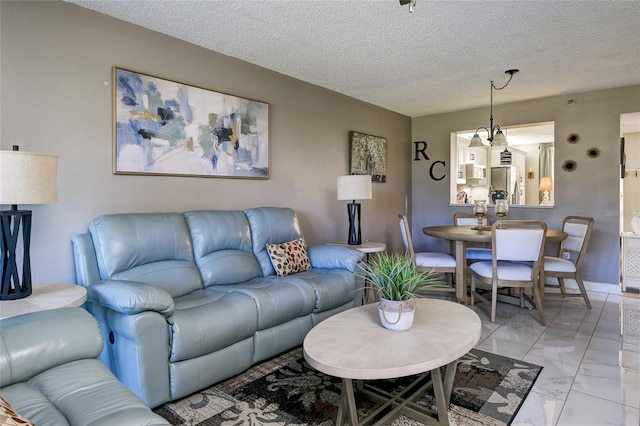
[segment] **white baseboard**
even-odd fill
[[[588,281],[584,281],[587,291],[600,292],[621,295],[621,287],[619,283],[607,283]],[[577,290],[578,288],[576,281],[571,279],[565,279],[565,284],[566,288],[575,289]],[[554,284],[558,284],[557,283],[554,278],[549,278],[546,282]]]

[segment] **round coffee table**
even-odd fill
[[[341,424],[345,407],[349,414],[351,426],[360,424],[357,415],[352,380],[373,380],[397,378],[425,373],[415,381],[403,395],[394,395],[390,400],[387,395],[385,406],[394,408],[381,419],[379,423],[387,423],[402,413],[419,421],[432,421],[435,416],[441,425],[448,425],[447,411],[458,359],[475,346],[481,336],[481,321],[475,312],[465,306],[452,302],[435,299],[417,299],[417,308],[413,325],[410,330],[402,332],[389,331],[382,327],[379,318],[377,303],[365,305],[342,312],[325,320],[313,328],[306,336],[303,345],[305,360],[315,369],[326,374],[342,378],[342,401],[338,413],[337,425]],[[432,385],[438,412],[421,410],[409,402],[425,393]],[[369,385],[358,384],[358,388],[375,399],[381,399],[379,390]],[[440,368],[446,366],[444,381]],[[363,423],[372,419],[362,419]]]

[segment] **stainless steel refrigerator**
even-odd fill
[[[507,199],[509,204],[520,204],[520,192],[518,186],[517,171],[515,166],[503,166],[499,167],[491,167],[491,190],[503,190],[507,192]]]

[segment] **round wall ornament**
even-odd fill
[[[574,160],[567,160],[563,163],[562,168],[562,169],[568,172],[572,172],[576,170],[577,168],[577,162]]]
[[[579,135],[575,133],[572,133],[567,136],[567,142],[571,144],[575,144],[579,142],[580,141],[580,137]]]
[[[594,147],[587,149],[587,156],[590,158],[596,158],[600,156],[601,152],[599,148]]]

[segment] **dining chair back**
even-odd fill
[[[491,260],[491,249],[487,247],[487,244],[481,243],[481,246],[470,246],[467,242],[466,255],[467,264],[469,264],[479,260]],[[477,216],[472,212],[455,212],[453,216],[454,226],[478,226],[478,221]],[[488,226],[490,222],[489,221],[488,216],[484,215],[482,223],[482,226]]]
[[[569,236],[560,243],[557,256],[544,256],[544,276],[557,278],[558,286],[545,283],[545,288],[555,287],[559,287],[560,293],[545,292],[545,296],[578,297],[582,297],[587,305],[588,309],[591,309],[591,305],[581,274],[581,270],[594,226],[594,219],[591,217],[577,216],[567,216],[563,222],[563,231]],[[581,293],[579,294],[566,292],[564,279],[567,278],[575,280]]]
[[[494,223],[492,227],[492,260],[475,262],[470,267],[472,272],[471,291],[471,303],[474,304],[476,297],[486,302],[490,301],[477,292],[477,284],[491,285],[491,322],[495,322],[499,288],[519,288],[520,306],[524,307],[525,299],[537,310],[540,324],[547,325],[541,300],[540,288],[538,282],[540,274],[547,228],[546,224],[540,221],[518,220],[505,220]],[[531,297],[524,292],[528,287],[533,292]]]
[[[454,225],[459,226],[477,226],[478,222],[477,216],[472,212],[455,212],[453,216],[454,221]],[[489,226],[489,218],[485,215],[482,222],[483,226]]]
[[[404,245],[407,253],[413,258],[416,265],[419,269],[425,271],[434,269],[437,272],[447,274],[447,279],[451,285],[452,280],[452,276],[455,272],[456,268],[455,258],[448,253],[440,252],[420,252],[416,253],[414,249],[409,225],[407,217],[403,214],[398,214],[400,229]],[[428,291],[455,291],[455,287],[451,286],[447,287],[430,287]]]

